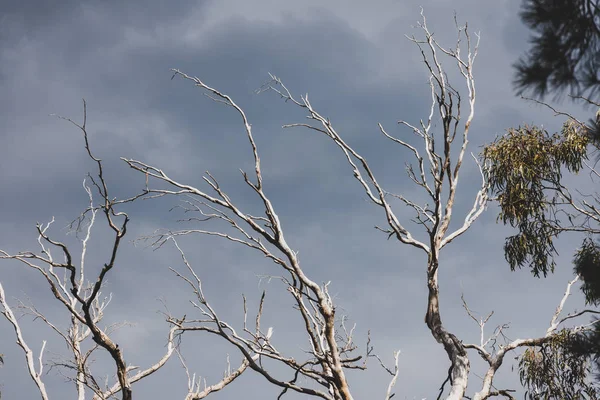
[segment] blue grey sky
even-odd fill
[[[329,280],[339,308],[357,324],[357,342],[363,346],[369,329],[378,354],[391,363],[393,350],[401,349],[397,399],[434,398],[449,366],[446,355],[422,322],[426,308],[425,261],[423,255],[373,229],[386,221],[381,211],[368,202],[338,149],[324,137],[305,130],[281,130],[281,124],[303,121],[304,114],[272,93],[255,94],[270,72],[280,77],[295,94],[309,93],[312,103],[371,164],[385,185],[408,195],[416,189],[405,179],[404,164],[410,154],[388,143],[377,130],[379,122],[396,135],[403,132],[395,123],[399,118],[416,123],[427,116],[429,104],[428,77],[417,48],[403,36],[422,33],[415,27],[422,5],[430,27],[442,44],[455,45],[454,14],[482,37],[475,69],[478,96],[469,149],[474,153],[509,127],[527,123],[541,123],[553,130],[562,122],[544,109],[517,98],[511,86],[512,64],[527,47],[527,32],[518,19],[520,0],[388,1],[278,1],[258,0],[117,2],[113,1],[21,1],[0,4],[0,183],[0,248],[13,252],[36,249],[35,223],[56,218],[52,235],[77,245],[64,227],[87,206],[82,181],[95,167],[85,155],[80,131],[49,113],[81,120],[83,98],[87,99],[89,136],[94,152],[103,159],[112,195],[125,198],[143,189],[143,177],[128,168],[118,157],[136,158],[160,167],[181,182],[202,186],[202,174],[208,169],[239,204],[250,210],[259,206],[239,174],[239,169],[252,170],[252,155],[237,115],[230,109],[210,101],[188,81],[171,78],[170,68],[177,68],[232,96],[248,112],[262,159],[265,183],[292,246],[298,251],[307,273],[318,282]],[[491,206],[467,233],[443,251],[440,273],[443,318],[449,329],[466,341],[478,341],[479,329],[461,308],[461,293],[480,314],[496,311],[489,327],[510,322],[509,338],[543,335],[571,274],[570,257],[576,239],[560,243],[559,271],[542,281],[525,271],[510,272],[502,253],[503,238],[511,232],[495,223],[495,209]],[[192,295],[167,267],[183,267],[171,245],[156,251],[127,242],[120,251],[120,262],[108,279],[113,298],[105,322],[129,321],[132,325],[114,334],[130,363],[147,366],[163,354],[167,328],[160,311],[162,297],[171,310],[184,309]],[[230,323],[241,325],[242,292],[255,304],[263,289],[268,290],[264,320],[274,327],[274,342],[291,353],[300,352],[298,325],[283,285],[259,281],[258,275],[278,272],[262,256],[214,238],[192,237],[181,242],[203,280],[209,300]],[[0,263],[0,278],[10,298],[30,299],[60,325],[69,321],[55,302],[41,276],[16,263]],[[234,364],[241,358],[232,347],[208,335],[186,335],[182,349],[191,370],[213,382],[221,376],[229,353]],[[0,371],[4,399],[34,399],[37,395],[8,322],[0,320],[0,341],[6,364]],[[132,218],[128,240],[158,229],[177,226],[178,212],[168,212],[176,199],[160,199],[125,208]],[[182,398],[188,388],[185,374],[175,356],[160,373],[134,386],[136,399]],[[349,373],[355,399],[383,398],[389,378],[374,361],[367,371]],[[259,399],[276,397],[278,391],[251,370],[224,391],[210,397]],[[26,338],[35,352],[47,338],[47,359],[65,353],[64,345],[38,321],[21,318]],[[460,221],[471,205],[479,183],[479,172],[470,158],[464,168],[456,212]],[[71,398],[74,388],[54,369],[44,377],[54,399]],[[104,262],[109,236],[99,228],[88,257],[99,265]],[[496,381],[499,387],[519,389],[517,373],[510,370],[514,359],[509,355]],[[478,389],[483,366],[473,353],[469,395]],[[100,354],[97,362],[99,374],[112,371]],[[578,292],[569,307],[582,306]],[[564,103],[564,108],[585,116],[583,111]]]

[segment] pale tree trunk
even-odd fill
[[[457,188],[459,174],[466,151],[469,131],[474,114],[475,94],[475,82],[473,76],[473,65],[477,52],[477,43],[473,49],[467,26],[457,27],[459,36],[455,48],[449,49],[439,45],[427,27],[424,15],[419,26],[425,34],[425,39],[409,38],[419,47],[425,65],[430,75],[431,105],[428,116],[415,125],[402,120],[398,122],[420,139],[422,146],[418,147],[389,133],[379,124],[380,131],[388,139],[408,151],[414,158],[414,164],[406,162],[407,177],[426,195],[428,203],[419,204],[403,195],[388,192],[377,179],[366,159],[345,141],[328,118],[322,115],[315,109],[306,96],[295,98],[281,81],[272,75],[273,83],[265,85],[266,89],[273,90],[284,99],[308,112],[307,119],[316,123],[295,123],[283,127],[303,127],[322,133],[334,142],[342,152],[355,177],[371,202],[382,208],[388,225],[388,229],[379,229],[403,243],[423,251],[428,257],[426,266],[428,294],[428,301],[425,321],[436,341],[443,345],[451,364],[449,373],[450,389],[447,399],[461,400],[465,394],[470,365],[466,350],[459,339],[445,329],[440,315],[438,274],[440,250],[467,231],[484,210],[488,199],[487,195],[488,187],[483,168],[476,160],[482,177],[482,184],[476,195],[471,209],[464,218],[464,222],[455,231],[449,231]],[[448,57],[453,63],[466,84],[468,94],[466,102],[462,102],[460,96],[448,81],[448,75],[441,62],[441,57]],[[425,231],[426,242],[417,238],[424,232],[412,232],[400,219],[389,199],[394,198],[414,212],[414,222]],[[461,107],[465,107],[463,103],[467,103],[466,118],[461,122]],[[466,56],[461,56],[461,47],[466,48]]]
[[[428,304],[425,321],[436,341],[442,344],[451,362],[450,373],[450,391],[446,399],[449,400],[461,400],[465,394],[468,383],[468,376],[470,368],[470,362],[466,350],[459,339],[453,334],[447,331],[443,325],[441,318],[439,306],[438,266],[435,262],[429,265],[428,282]]]

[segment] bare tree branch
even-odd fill
[[[43,340],[38,359],[37,368],[33,352],[26,342],[24,338],[18,321],[12,310],[6,301],[4,289],[0,282],[0,305],[3,307],[1,312],[4,316],[11,324],[15,331],[16,339],[17,343],[24,353],[29,374],[37,387],[43,400],[47,400],[49,399],[44,382],[43,382],[41,377],[43,370],[42,356],[47,342]]]
[[[21,305],[25,311],[31,313],[36,319],[40,319],[64,340],[71,353],[71,359],[64,362],[54,362],[55,366],[69,369],[75,371],[75,377],[71,378],[75,383],[79,400],[85,399],[85,389],[89,388],[94,392],[96,399],[106,399],[121,391],[122,400],[130,400],[132,396],[131,384],[153,373],[164,365],[174,351],[174,337],[178,327],[171,327],[166,353],[158,362],[147,369],[131,376],[132,368],[126,364],[122,351],[109,335],[114,327],[103,328],[99,325],[112,296],[102,297],[101,290],[107,276],[116,264],[118,251],[122,240],[126,233],[129,219],[126,213],[117,210],[114,206],[133,201],[146,195],[146,191],[131,198],[120,200],[110,198],[104,173],[102,161],[93,154],[91,149],[86,125],[87,117],[86,103],[83,101],[83,123],[79,124],[68,118],[60,117],[74,125],[82,132],[88,157],[97,165],[97,177],[88,176],[90,181],[100,195],[101,201],[99,205],[94,204],[92,189],[84,181],[83,186],[89,198],[89,206],[76,221],[76,229],[80,229],[87,220],[81,245],[80,263],[76,263],[71,250],[65,244],[50,237],[48,230],[55,219],[44,225],[37,224],[38,242],[41,250],[39,254],[29,251],[12,255],[0,249],[0,259],[11,259],[16,260],[39,272],[46,280],[54,297],[66,308],[70,315],[70,327],[64,331],[50,321],[33,306]],[[113,233],[113,240],[108,259],[93,282],[89,283],[86,276],[85,265],[89,241],[93,227],[97,221],[97,212],[103,212],[107,224]],[[103,392],[89,368],[90,355],[99,348],[104,348],[115,362],[117,381],[107,392]],[[2,293],[4,310],[4,315],[14,326],[18,344],[25,350],[27,362],[30,366],[30,374],[40,390],[43,398],[47,398],[46,390],[40,378],[42,369],[40,353],[39,370],[32,369],[31,352],[24,341],[17,321],[5,301]],[[93,339],[94,345],[85,352],[82,345],[87,338]],[[62,255],[63,261],[55,260],[53,255],[54,250]],[[56,270],[65,270],[64,276],[60,277]]]

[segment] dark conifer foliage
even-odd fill
[[[533,32],[530,42],[533,46],[515,65],[516,71],[515,86],[519,94],[529,92],[542,98],[550,93],[558,96],[566,91],[576,95],[597,96],[600,92],[600,81],[598,73],[600,65],[600,9],[598,0],[524,0],[521,15],[522,20]]]
[[[581,276],[583,280],[582,289],[585,295],[587,304],[600,305],[600,244],[589,237],[583,243],[574,258],[574,271]],[[582,356],[587,356],[592,357],[596,365],[597,372],[600,372],[600,326],[598,321],[594,326],[593,330],[585,334],[576,335],[570,346],[573,353]]]
[[[600,265],[600,245],[592,240],[590,237],[583,242],[581,249],[579,249],[574,258],[574,267],[575,273],[579,274],[583,279],[582,290],[585,295],[587,304],[600,305],[600,268],[597,267]]]

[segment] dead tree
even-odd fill
[[[552,339],[557,333],[557,326],[575,316],[559,319],[568,290],[546,333],[539,338],[518,340],[505,344],[497,353],[486,349],[503,332],[500,326],[491,338],[477,345],[465,343],[445,327],[441,317],[438,275],[441,250],[468,230],[485,209],[489,199],[489,186],[486,173],[487,166],[473,156],[481,176],[481,186],[474,196],[470,210],[464,215],[458,229],[450,229],[463,162],[466,154],[471,124],[475,113],[476,92],[473,71],[479,40],[473,42],[466,25],[457,27],[458,37],[455,48],[441,47],[430,31],[423,16],[420,26],[426,38],[409,37],[419,49],[428,72],[431,103],[428,115],[417,124],[402,120],[398,123],[412,132],[421,143],[420,147],[392,135],[379,123],[379,129],[384,137],[408,151],[415,161],[406,164],[406,172],[410,181],[423,191],[429,202],[420,204],[405,196],[387,191],[376,177],[367,160],[343,138],[329,119],[314,108],[306,95],[297,97],[274,75],[258,92],[273,91],[286,101],[306,112],[309,122],[284,125],[284,128],[306,128],[323,134],[338,147],[367,198],[384,212],[388,227],[379,229],[389,237],[425,252],[428,299],[424,320],[436,341],[442,345],[450,361],[448,376],[441,388],[438,398],[442,396],[445,384],[450,382],[446,399],[459,400],[466,395],[470,365],[468,350],[476,350],[490,366],[486,373],[482,388],[474,397],[479,400],[494,396],[510,396],[511,390],[495,389],[493,379],[507,351],[522,347],[532,347]],[[259,327],[258,319],[254,332],[250,332],[244,322],[244,332],[251,337],[245,339],[228,324],[220,321],[215,312],[203,302],[199,278],[194,275],[195,281],[189,281],[204,308],[199,307],[208,320],[190,322],[189,330],[204,330],[223,337],[235,346],[247,357],[254,355],[275,359],[327,388],[326,393],[299,386],[293,381],[278,380],[258,364],[250,363],[250,367],[264,376],[270,382],[283,388],[282,393],[291,390],[324,398],[352,399],[343,369],[352,367],[344,357],[345,350],[354,348],[349,335],[342,343],[335,340],[335,310],[326,285],[320,286],[308,278],[301,267],[296,253],[286,241],[281,223],[273,205],[263,188],[260,159],[250,124],[243,110],[227,95],[195,77],[173,69],[174,75],[191,81],[213,100],[232,107],[240,116],[253,153],[255,169],[253,179],[242,170],[243,178],[264,204],[264,216],[254,216],[244,213],[221,188],[215,178],[208,173],[204,178],[213,194],[179,182],[157,167],[137,160],[124,159],[130,167],[145,174],[147,184],[145,191],[155,196],[186,195],[196,200],[188,203],[189,209],[200,213],[203,219],[218,219],[237,230],[240,236],[232,236],[221,231],[193,229],[162,233],[155,237],[157,246],[180,235],[199,234],[218,236],[260,252],[284,269],[290,276],[281,278],[296,301],[312,345],[312,360],[300,365],[296,360],[287,359],[275,349],[262,345],[270,343]],[[413,210],[415,223],[421,230],[409,229],[394,210],[398,203]],[[151,178],[168,183],[173,189],[154,189],[147,185]],[[449,82],[450,75],[461,77],[466,97]],[[443,62],[444,58],[455,65],[449,73]],[[195,324],[199,322],[212,323],[212,328]],[[397,377],[397,368],[392,373],[394,383]],[[577,326],[573,331],[585,329]]]
[[[402,195],[390,193],[379,183],[366,159],[350,146],[335,129],[331,121],[316,110],[305,96],[295,98],[276,76],[261,89],[275,91],[285,100],[307,112],[310,123],[289,124],[284,127],[303,127],[322,133],[335,143],[347,161],[355,177],[371,201],[385,213],[389,228],[382,229],[387,235],[424,252],[426,256],[427,287],[429,295],[425,320],[434,338],[442,344],[451,362],[451,388],[447,399],[461,399],[465,393],[469,368],[467,350],[459,339],[445,328],[440,314],[438,273],[441,249],[467,231],[486,206],[488,188],[481,165],[482,184],[462,225],[454,231],[449,230],[461,168],[467,149],[469,130],[474,114],[476,96],[473,66],[477,52],[477,44],[473,45],[466,27],[458,27],[458,41],[455,49],[447,49],[439,45],[429,30],[424,17],[420,25],[426,39],[410,38],[419,48],[428,71],[432,102],[428,117],[416,125],[402,120],[400,124],[410,129],[422,142],[422,150],[391,135],[379,124],[379,129],[385,137],[411,153],[416,160],[416,168],[407,162],[407,176],[430,197],[430,204],[420,205]],[[322,286],[311,280],[303,271],[295,251],[286,241],[282,225],[273,205],[263,188],[260,159],[250,124],[243,110],[227,95],[196,78],[175,69],[173,74],[190,80],[214,100],[232,107],[240,116],[254,156],[254,178],[242,171],[245,182],[263,202],[264,216],[253,216],[243,212],[220,187],[216,179],[210,174],[203,178],[214,194],[177,181],[159,168],[137,160],[124,159],[130,167],[145,174],[147,183],[144,192],[155,196],[186,195],[197,201],[192,205],[204,218],[221,220],[238,231],[239,236],[232,236],[219,231],[191,230],[164,233],[157,238],[157,245],[173,237],[195,233],[219,236],[260,252],[284,269],[289,276],[281,278],[295,299],[311,342],[313,359],[302,363],[286,358],[270,346],[264,333],[257,328],[246,340],[229,325],[219,320],[215,313],[204,303],[201,291],[195,289],[204,308],[201,312],[214,324],[213,328],[198,326],[188,328],[182,324],[181,329],[205,330],[223,337],[237,347],[246,357],[251,367],[272,383],[282,387],[283,391],[292,390],[325,398],[348,400],[352,398],[344,371],[357,358],[346,358],[346,353],[354,347],[349,337],[340,342],[336,334],[335,308],[326,285]],[[258,364],[252,362],[250,357],[256,354],[278,360],[324,387],[327,391],[318,391],[297,385],[294,380],[286,381],[277,379]],[[389,199],[396,199],[415,211],[418,224],[426,231],[425,240],[418,239],[396,215]],[[462,119],[463,98],[448,81],[448,76],[440,61],[443,56],[451,59],[467,86],[466,118]],[[154,189],[147,184],[151,178],[168,183],[173,189]],[[435,132],[434,123],[438,117],[441,121],[441,132]],[[466,56],[461,53],[462,39],[466,41]],[[188,282],[195,288],[200,283]]]
[[[89,205],[81,215],[71,224],[71,228],[81,235],[78,259],[74,250],[51,236],[49,230],[54,220],[37,226],[39,252],[29,251],[12,254],[0,249],[0,259],[16,260],[39,273],[46,281],[52,294],[70,316],[70,323],[67,328],[62,328],[49,319],[33,305],[20,302],[17,306],[19,310],[45,323],[60,337],[70,351],[70,356],[63,360],[51,361],[51,366],[63,368],[65,377],[74,382],[78,400],[89,398],[96,400],[107,400],[120,393],[123,400],[132,400],[133,384],[160,370],[176,351],[176,337],[181,334],[180,326],[172,321],[167,332],[166,350],[163,356],[153,364],[143,370],[127,362],[119,345],[111,338],[111,334],[120,324],[103,327],[101,323],[113,294],[103,295],[102,289],[107,277],[113,269],[121,267],[118,261],[118,250],[126,234],[129,221],[129,215],[117,209],[124,204],[132,202],[146,195],[142,193],[130,198],[118,200],[110,196],[104,175],[102,161],[93,154],[89,144],[86,123],[86,108],[84,100],[83,124],[78,124],[70,119],[64,118],[82,131],[88,157],[96,164],[97,174],[84,180],[83,186],[88,195]],[[17,344],[23,350],[29,374],[37,387],[42,399],[52,399],[43,380],[44,363],[43,358],[47,340],[43,341],[37,357],[28,344],[12,305],[8,303],[3,286],[0,281],[0,311],[14,329]],[[86,269],[86,257],[89,241],[95,226],[102,218],[113,234],[112,245],[106,261],[97,276],[92,276]],[[100,350],[106,351],[114,361],[116,381],[111,384],[102,385],[103,379],[93,373],[90,363],[92,354]],[[198,384],[190,389],[189,399],[200,399],[233,381],[248,366],[245,361],[238,370],[228,373],[222,381],[202,390]],[[100,201],[95,203],[93,192],[99,193]]]

